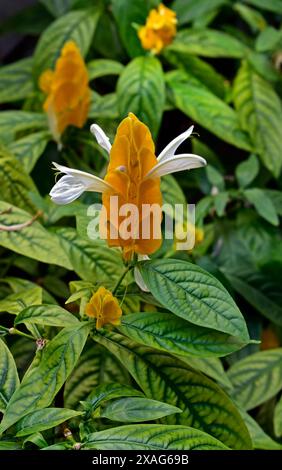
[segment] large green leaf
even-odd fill
[[[194,0],[175,0],[170,7],[175,11],[177,15],[178,23],[181,25],[198,19],[214,10],[218,10],[222,6],[225,4],[228,4],[228,0],[200,0],[202,1]]]
[[[31,172],[37,161],[44,151],[48,142],[51,138],[49,131],[42,131],[40,132],[34,133],[17,140],[13,142],[9,145],[9,149],[12,154],[20,161],[24,169],[27,173]]]
[[[191,367],[203,373],[214,380],[225,390],[229,391],[233,388],[220,359],[215,357],[198,357],[190,356],[180,357],[178,358],[187,363]]]
[[[102,402],[122,397],[144,397],[143,393],[135,389],[130,386],[121,384],[114,382],[109,382],[111,383],[101,384],[94,388],[94,389],[87,398],[87,399],[84,403],[86,408],[88,412],[92,412],[101,405]]]
[[[35,79],[37,80],[41,73],[45,70],[49,68],[53,69],[56,61],[60,54],[62,48],[66,42],[71,40],[74,41],[79,48],[83,56],[86,55],[90,46],[101,11],[100,1],[96,5],[90,9],[72,11],[54,21],[43,33],[37,45],[34,55],[34,66],[33,70]]]
[[[20,312],[26,307],[32,305],[38,305],[42,303],[42,288],[39,286],[35,286],[37,287],[26,288],[9,295],[3,299],[0,300],[0,312],[6,312],[17,315]]]
[[[121,366],[117,359],[104,348],[98,345],[93,345],[92,341],[88,350],[83,353],[80,358],[70,377],[65,384],[64,395],[65,406],[70,408],[77,407],[81,400],[86,400],[94,408],[98,400],[98,405],[106,395],[113,398],[121,395],[109,394],[108,384],[112,392],[111,384],[119,382],[119,392],[123,385],[128,383],[129,379],[127,371]],[[106,386],[106,391],[101,391],[99,387],[102,383],[105,388]],[[123,390],[123,396],[125,396],[124,388]],[[135,394],[138,395],[138,390]]]
[[[119,62],[114,60],[104,59],[94,59],[87,64],[89,78],[90,80],[109,75],[120,75],[124,68],[123,64]]]
[[[167,79],[172,99],[176,107],[191,118],[220,138],[232,144],[237,147],[247,150],[252,150],[252,146],[248,136],[240,127],[239,119],[235,111],[222,100],[215,95],[193,76],[181,71],[167,73]]]
[[[7,405],[13,394],[19,386],[19,380],[16,365],[13,356],[8,348],[2,339],[0,337],[0,410],[2,413],[6,409]]]
[[[140,269],[143,279],[155,298],[163,305],[170,310],[176,315],[194,324],[208,328],[217,330],[239,338],[243,341],[248,341],[249,337],[245,321],[234,301],[219,281],[213,276],[196,265],[185,261],[173,259],[165,259],[145,262],[140,264]]]
[[[32,58],[26,58],[28,59],[23,59],[14,63],[0,68],[0,102],[3,103],[15,101],[20,100],[26,97],[31,93],[33,89],[32,74],[31,75],[32,67]]]
[[[20,419],[33,411],[49,406],[60,389],[72,371],[84,347],[89,331],[89,323],[83,323],[79,326],[64,329],[44,348],[41,360],[38,366],[33,368],[31,372],[26,374],[20,386],[13,395],[7,407],[2,421],[0,427],[0,433],[2,433],[8,428]]]
[[[223,356],[241,348],[244,344],[237,339],[226,334],[194,325],[170,313],[152,312],[154,313],[138,313],[127,315],[122,318],[122,323],[119,330],[130,338],[141,344],[182,356],[189,354],[197,356]]]
[[[237,39],[225,33],[210,29],[188,29],[178,32],[175,39],[168,48],[168,51],[176,51],[184,53],[216,58],[220,57],[241,58],[245,56],[246,52],[246,46]]]
[[[6,143],[12,142],[16,133],[22,131],[33,129],[47,129],[47,122],[46,115],[42,113],[38,113],[26,111],[15,110],[7,111],[0,111],[0,133],[1,137],[0,140]]]
[[[22,310],[16,318],[15,321],[15,325],[22,323],[29,324],[27,323],[55,326],[59,326],[64,327],[74,325],[78,325],[79,323],[78,319],[68,311],[57,305],[50,305],[33,305]]]
[[[282,445],[275,441],[269,436],[268,436],[260,426],[246,411],[240,410],[240,413],[248,429],[252,439],[254,449],[267,450],[282,450]]]
[[[152,425],[129,425],[127,426],[117,427],[102,431],[90,434],[85,444],[83,444],[83,449],[116,450],[200,450],[228,450],[223,444],[211,436],[203,432],[186,426]]]
[[[240,118],[242,128],[249,133],[259,155],[264,164],[274,176],[278,177],[280,173],[282,165],[282,158],[280,144],[280,138],[281,134],[280,123],[282,119],[282,110],[281,101],[271,85],[261,77],[249,66],[247,62],[243,62],[239,70],[234,83],[234,102]]]
[[[135,0],[129,4],[127,0],[111,0],[111,4],[113,13],[118,26],[120,36],[124,46],[130,56],[133,57],[144,54],[141,44],[133,24],[141,25],[145,24],[147,15],[152,7],[158,4],[158,0]]]
[[[165,88],[164,77],[161,64],[157,58],[148,56],[143,56],[133,60],[126,66],[119,79],[117,86],[117,93],[119,109],[121,116],[124,117],[130,112],[134,112],[139,119],[148,125],[153,135],[156,136],[157,132],[159,128],[165,102]]]
[[[30,413],[18,421],[16,427],[16,436],[21,437],[46,430],[46,429],[50,429],[70,419],[82,414],[83,413],[72,410],[64,408],[46,408],[41,410],[35,410],[34,412]]]
[[[282,7],[281,0],[266,0],[268,1],[262,0],[246,0],[246,2],[260,8],[271,11],[275,13],[277,13],[282,14]]]
[[[52,233],[46,230],[38,221],[34,221],[31,225],[20,230],[6,232],[8,231],[0,231],[0,245],[13,251],[41,262],[62,266],[68,269],[72,269],[72,265],[69,260],[63,249],[61,249],[60,244],[56,236]],[[31,220],[31,215],[20,209],[5,202],[0,201],[0,225],[11,226],[11,225],[27,223]]]
[[[265,351],[261,351],[246,357],[232,365],[228,372],[228,376],[232,383],[234,388],[234,396],[240,405],[247,410],[254,408],[276,395],[282,387],[282,348]]]
[[[101,417],[109,419],[113,421],[126,422],[144,422],[162,418],[162,417],[181,412],[179,408],[162,402],[141,397],[128,397],[126,398],[116,399],[107,404],[103,409],[100,415]]]
[[[118,250],[109,248],[105,242],[101,240],[88,241],[77,236],[76,230],[69,228],[61,228],[55,231],[60,242],[62,249],[70,259],[74,270],[82,279],[90,281],[102,282],[103,279],[108,282],[117,279],[122,272],[123,264],[121,254]]]
[[[165,402],[180,408],[184,412],[163,419],[164,423],[175,424],[183,424],[197,428],[212,435],[231,448],[241,449],[252,447],[246,427],[234,405],[224,392],[212,381],[176,358],[152,349],[137,346],[136,344],[127,340],[121,335],[103,332],[95,334],[94,339],[109,349],[122,363],[128,370],[148,398]]]

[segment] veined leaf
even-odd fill
[[[68,257],[61,248],[57,238],[54,234],[48,231],[38,222],[34,221],[31,225],[20,230],[8,232],[6,231],[0,231],[0,245],[15,252],[39,261],[51,264],[62,266],[68,269],[72,269],[72,265],[70,262]],[[31,220],[31,215],[24,211],[3,201],[0,201],[0,225],[10,226],[12,225],[26,223]]]
[[[127,340],[121,335],[103,332],[97,332],[92,338],[102,344],[117,357],[128,370],[148,398],[166,402],[183,410],[181,414],[164,418],[163,422],[170,424],[183,424],[194,427],[214,436],[226,445],[235,449],[251,448],[251,443],[247,430],[236,408],[224,392],[212,381],[200,373],[191,368],[176,358],[163,353],[139,346]]]
[[[149,126],[153,136],[156,136],[160,125],[165,101],[165,88],[164,77],[162,67],[160,62],[156,57],[144,56],[132,60],[124,69],[119,79],[117,86],[117,93],[119,109],[121,116],[124,117],[130,112],[135,113],[140,120]]]
[[[100,401],[109,392],[108,385],[112,391],[111,387],[113,382],[119,383],[119,391],[124,385],[129,383],[129,376],[126,370],[120,365],[119,361],[104,348],[91,342],[90,347],[87,351],[82,354],[77,364],[65,385],[64,394],[65,406],[70,408],[77,407],[81,400],[85,400],[90,403],[94,402],[93,407],[98,399],[98,406]],[[101,383],[107,390],[100,390]],[[110,394],[110,397],[115,398],[115,396]]]
[[[201,431],[185,426],[159,425],[132,425],[117,427],[102,431],[90,434],[85,444],[83,444],[83,449],[113,450],[117,450],[166,450],[170,449],[177,450],[221,450],[228,450],[221,442],[209,435]]]
[[[179,355],[179,359],[183,361],[191,367],[203,373],[214,380],[225,390],[229,392],[233,387],[223,367],[221,360],[217,358],[213,357],[198,357],[190,356],[180,357]]]
[[[0,102],[3,103],[15,101],[24,99],[31,93],[33,89],[32,73],[32,58],[26,58],[0,68]]]
[[[17,315],[26,307],[32,305],[38,305],[42,303],[42,288],[39,286],[30,288],[18,291],[8,296],[0,301],[0,312],[6,312]]]
[[[244,190],[244,195],[249,202],[254,205],[255,208],[259,215],[273,225],[278,226],[279,224],[279,219],[276,212],[275,208],[271,200],[263,190],[259,188],[252,188]]]
[[[226,33],[215,30],[204,28],[206,29],[198,29],[185,29],[178,32],[173,42],[168,47],[168,51],[178,51],[187,54],[197,55],[216,58],[220,57],[241,58],[245,56],[247,50],[246,46],[234,37]]]
[[[82,323],[78,326],[64,329],[44,348],[41,361],[29,374],[26,374],[20,386],[13,395],[7,407],[2,421],[0,427],[0,433],[2,433],[20,419],[33,411],[48,407],[72,371],[84,347],[90,328],[88,323]]]
[[[232,383],[234,388],[234,396],[243,408],[247,410],[254,408],[276,395],[282,387],[282,348],[264,351],[261,351],[246,357],[232,365],[228,372],[228,376]]]
[[[191,118],[220,138],[228,142],[237,147],[247,150],[252,150],[252,146],[248,136],[241,128],[238,117],[235,111],[223,101],[215,95],[195,78],[181,71],[167,73],[167,81],[172,95],[172,99],[176,107]]]
[[[119,116],[117,98],[117,93],[109,93],[105,95],[101,96],[96,93],[92,93],[92,95],[88,117],[94,119],[117,119]]]
[[[34,55],[34,67],[33,69],[35,80],[37,80],[42,72],[49,68],[53,69],[56,61],[60,54],[62,48],[66,42],[71,40],[74,41],[79,48],[82,55],[86,55],[90,46],[95,30],[101,11],[101,4],[96,2],[95,6],[89,9],[72,11],[55,20],[43,33],[37,45]]]
[[[159,302],[178,316],[197,325],[217,330],[239,338],[243,341],[248,341],[249,337],[245,321],[234,301],[219,281],[207,272],[196,265],[182,260],[166,259],[161,260],[147,261],[140,264],[140,269],[143,279],[153,295]]]
[[[0,337],[0,411],[4,412],[6,408],[9,401],[19,385],[19,379],[17,369],[14,360],[13,356],[8,348],[2,339]]]
[[[40,132],[34,133],[17,140],[13,142],[9,145],[9,150],[21,163],[26,172],[30,173],[38,160],[44,151],[51,137],[49,131],[42,131]]]
[[[255,179],[259,171],[259,163],[257,158],[256,155],[252,154],[249,158],[238,165],[235,172],[236,173],[236,177],[241,188],[245,188],[246,187]]]
[[[189,0],[187,3],[187,0],[175,0],[170,7],[176,12],[179,25],[194,21],[211,12],[218,9],[224,5],[228,4],[228,0],[201,0],[200,2],[197,0]]]
[[[112,382],[100,385],[99,385],[91,392],[84,403],[88,411],[92,412],[96,409],[105,401],[106,401],[122,397],[144,397],[143,393],[127,385],[116,383]]]
[[[102,411],[100,415],[101,417],[109,419],[113,421],[126,422],[144,422],[162,418],[169,415],[182,412],[182,410],[174,406],[162,402],[141,397],[128,397],[126,398],[116,399],[107,404]]]
[[[73,325],[79,325],[79,321],[76,317],[66,310],[61,307],[57,305],[51,305],[47,304],[45,305],[33,305],[22,310],[16,318],[15,321],[15,325],[22,323],[29,324],[27,323],[32,323],[44,325],[57,326],[65,327]]]
[[[282,158],[280,144],[281,131],[280,128],[280,123],[282,119],[282,108],[281,103],[272,86],[265,80],[253,71],[247,62],[243,62],[234,83],[234,102],[240,118],[242,128],[248,132],[263,163],[274,176],[278,177],[280,173],[282,165]]]
[[[32,129],[47,129],[47,120],[45,114],[19,110],[10,110],[8,111],[0,111],[0,124],[1,140],[5,143],[9,143],[13,141],[14,137],[17,132],[24,131]]]
[[[282,450],[282,445],[275,441],[269,436],[268,436],[255,420],[246,412],[240,409],[240,413],[244,421],[247,426],[253,442],[254,449],[267,450]]]
[[[120,75],[124,68],[123,64],[117,61],[108,59],[94,59],[87,64],[89,79],[91,80],[105,76],[110,75]]]
[[[65,251],[71,261],[74,271],[84,280],[102,282],[103,279],[109,282],[118,278],[123,267],[122,257],[119,251],[108,247],[106,243],[102,240],[88,241],[78,237],[75,230],[70,228],[59,228],[55,232],[60,242],[63,251]]]
[[[276,436],[281,437],[282,435],[282,397],[280,397],[275,407],[274,414],[274,426],[275,434]],[[282,448],[282,443],[281,445],[281,450]]]
[[[37,410],[27,415],[17,422],[16,429],[16,436],[21,437],[46,430],[55,427],[64,422],[70,419],[83,414],[83,412],[79,412],[72,410],[64,408],[46,408],[41,410]]]
[[[138,313],[127,315],[122,318],[122,323],[119,330],[127,336],[139,343],[174,354],[186,356],[190,354],[197,356],[223,356],[241,348],[243,344],[235,338],[223,333],[194,325],[170,313],[150,312],[146,313]]]

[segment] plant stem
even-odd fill
[[[118,280],[114,288],[113,289],[112,294],[115,295],[117,291],[118,288],[123,280],[127,274],[127,273],[134,267],[131,265],[127,267],[122,274]]]
[[[37,339],[35,338],[34,337],[30,335],[20,331],[13,327],[9,329],[7,329],[9,333],[13,335],[17,335],[25,337],[30,339],[34,341]]]

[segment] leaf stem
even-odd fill
[[[112,294],[115,295],[117,291],[117,290],[125,277],[127,274],[133,267],[132,265],[129,265],[124,271],[118,280],[112,291]]]
[[[34,337],[19,330],[13,327],[11,328],[7,328],[7,332],[9,332],[9,334],[13,335],[17,335],[25,337],[30,339],[34,341],[37,339],[35,338]],[[2,328],[4,328],[3,326]]]

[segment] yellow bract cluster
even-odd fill
[[[177,21],[175,12],[161,4],[160,4],[157,9],[152,9],[147,17],[146,24],[139,29],[138,34],[140,40],[143,48],[147,50],[151,50],[154,54],[158,54],[163,48],[171,43],[176,34],[176,27]]]
[[[114,297],[112,293],[104,287],[100,287],[97,291],[91,298],[89,302],[87,303],[85,312],[89,317],[96,318],[96,328],[98,329],[102,327],[106,324],[120,325],[120,318],[122,314],[122,311],[119,305],[118,300]]]
[[[48,116],[49,126],[55,140],[60,143],[60,137],[65,129],[70,125],[81,128],[84,124],[87,118],[90,102],[90,89],[88,85],[89,79],[86,66],[78,48],[73,41],[69,41],[63,47],[60,56],[56,62],[55,70],[47,69],[41,76],[39,80],[39,87],[47,96],[43,106],[44,110]]]
[[[124,258],[128,260],[132,259],[134,253],[141,254],[150,254],[156,251],[161,245],[161,233],[159,233],[159,238],[156,239],[153,228],[153,213],[143,226],[142,214],[144,205],[157,205],[159,208],[162,204],[162,196],[160,186],[160,178],[145,178],[146,174],[157,164],[157,159],[155,155],[155,148],[150,131],[147,126],[140,121],[133,113],[129,113],[129,116],[122,121],[118,128],[110,154],[110,161],[105,178],[105,181],[111,185],[113,189],[104,193],[102,198],[103,204],[107,211],[107,238],[109,246],[117,246],[122,247]],[[117,214],[123,213],[120,209],[124,204],[133,204],[138,210],[139,219],[136,224],[134,232],[137,236],[124,237],[120,236],[114,240],[110,231],[114,228],[120,234],[123,221],[127,218],[127,214],[118,216],[116,222],[116,226],[113,227],[114,222],[112,217],[110,221],[111,210],[110,205],[112,196],[116,196],[118,200]],[[149,234],[145,237],[143,233],[145,226],[149,228]]]

